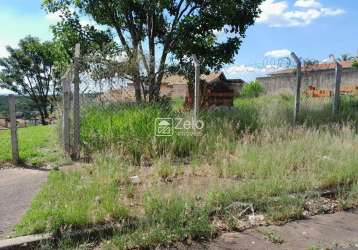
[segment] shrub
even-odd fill
[[[241,97],[249,98],[258,97],[263,93],[264,93],[264,88],[260,83],[256,81],[253,81],[249,83],[244,85],[241,93]]]
[[[353,66],[354,67],[358,69],[358,61],[356,60],[352,62],[354,63],[352,64]]]

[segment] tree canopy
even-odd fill
[[[232,63],[234,56],[237,52],[248,27],[253,24],[260,12],[259,6],[264,0],[132,0],[126,0],[122,1],[114,0],[44,0],[44,7],[51,13],[64,13],[62,22],[56,27],[75,27],[79,17],[90,19],[102,27],[107,27],[111,33],[115,35],[114,39],[126,53],[134,67],[131,67],[130,77],[134,84],[137,102],[148,95],[150,101],[155,100],[159,97],[160,85],[163,77],[168,69],[168,60],[170,56],[182,69],[188,69],[183,65],[191,63],[190,55],[196,54],[201,63],[203,69],[220,69],[224,63]],[[217,33],[222,33],[226,36],[216,37]]]
[[[65,58],[58,44],[51,42],[42,42],[37,38],[29,36],[19,41],[18,48],[6,47],[10,55],[6,58],[0,58],[0,87],[8,89],[20,95],[29,96],[33,101],[37,109],[41,116],[42,123],[46,125],[46,120],[53,109],[54,103],[57,99],[61,88],[60,82],[60,78],[65,68],[67,58]]]

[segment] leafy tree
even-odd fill
[[[66,58],[63,57],[63,54],[57,44],[52,42],[42,42],[37,38],[29,36],[19,41],[18,48],[6,47],[10,55],[6,58],[0,58],[0,86],[7,89],[11,90],[20,95],[29,96],[33,101],[36,108],[41,116],[42,124],[46,124],[46,119],[53,110],[54,104],[58,97],[61,86],[60,83],[60,77],[65,67]]]
[[[80,42],[81,48],[81,55],[87,55],[97,53],[100,51],[106,55],[108,51],[108,53],[117,48],[114,43],[112,33],[108,30],[99,30],[93,26],[89,24],[85,24],[81,23],[79,16],[75,13],[71,11],[67,8],[62,8],[60,18],[61,16],[62,21],[56,24],[51,26],[52,31],[54,35],[54,41],[62,46],[63,52],[65,52],[67,56],[69,61],[74,57],[74,49],[76,44]]]
[[[253,24],[255,19],[260,13],[259,6],[264,0],[134,0],[126,0],[122,1],[112,0],[44,0],[44,6],[50,12],[68,12],[72,10],[74,16],[83,15],[93,20],[98,24],[103,25],[111,29],[118,39],[120,45],[131,61],[130,79],[134,84],[136,96],[138,102],[148,93],[150,101],[158,101],[161,81],[167,70],[168,57],[172,56],[178,62],[184,64],[192,63],[188,56],[195,53],[205,69],[218,69],[224,64],[232,62],[234,56],[237,52],[248,27]],[[218,39],[215,34],[218,30],[226,34],[226,38]],[[70,17],[66,16],[63,22],[73,22]],[[140,88],[143,83],[145,87]]]
[[[353,67],[357,69],[358,69],[358,61],[356,59],[353,63]]]
[[[259,97],[263,92],[264,94],[265,89],[264,88],[260,83],[256,81],[253,81],[249,83],[244,85],[242,89],[241,94],[241,95],[239,96],[248,98]]]

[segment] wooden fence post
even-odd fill
[[[331,59],[332,59],[335,65],[335,86],[333,99],[332,106],[332,110],[333,116],[337,116],[339,114],[340,108],[340,91],[341,85],[342,71],[342,67],[341,65],[336,59],[333,55],[331,55]]]
[[[80,45],[81,44],[77,43],[75,48],[74,67],[74,96],[73,94],[74,101],[74,105],[73,107],[74,111],[73,115],[74,119],[74,131],[73,150],[73,154],[72,156],[73,160],[79,160],[80,158],[80,99],[79,91],[80,78],[79,73],[80,75]]]
[[[12,154],[12,161],[14,165],[18,165],[19,163],[19,159],[18,142],[17,133],[16,114],[16,99],[14,95],[9,95],[9,114],[10,118],[11,134]]]
[[[71,99],[71,89],[69,76],[69,72],[66,72],[66,73],[62,79],[63,95],[63,118],[62,129],[63,143],[65,152],[69,154],[71,153],[70,142],[70,119]]]
[[[295,95],[295,99],[294,116],[294,123],[296,124],[300,110],[301,92],[302,74],[302,64],[300,60],[294,52],[292,52],[291,55],[292,59],[293,58],[297,65],[297,70],[296,74],[297,78],[297,82]]]

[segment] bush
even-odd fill
[[[255,81],[249,83],[244,85],[241,93],[241,97],[249,98],[258,97],[263,93],[264,93],[264,88],[259,82]]]
[[[353,62],[353,67],[357,68],[358,70],[358,61],[356,60],[354,61]]]

